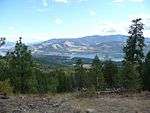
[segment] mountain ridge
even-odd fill
[[[97,54],[100,58],[101,59],[108,59],[117,60],[122,60],[123,56],[123,52],[122,50],[125,43],[127,39],[127,36],[123,35],[103,35],[105,36],[98,35],[94,35],[92,36],[88,36],[77,38],[72,38],[66,39],[68,38],[58,39],[51,39],[40,43],[35,45],[33,45],[33,54],[36,55],[41,55],[39,54],[46,55],[57,55],[61,56],[78,57],[92,58]],[[145,41],[147,47],[145,47],[145,53],[150,50],[150,38],[146,38]]]
[[[32,44],[28,45],[32,52],[33,56],[37,56],[36,57],[43,55],[48,56],[48,55],[52,55],[57,56],[55,55],[62,56],[66,56],[71,58],[76,57],[90,58],[94,58],[95,55],[98,55],[102,60],[111,59],[117,61],[118,61],[122,60],[123,56],[123,52],[122,50],[124,45],[126,41],[128,36],[122,35],[118,34],[120,35],[103,35],[105,36],[97,35],[87,36],[76,38],[70,38],[56,39],[52,39],[34,44]],[[13,48],[15,45],[15,43],[7,42],[6,43],[6,44],[0,48],[0,54],[4,54],[5,53],[9,50]],[[145,38],[145,42],[146,46],[144,49],[145,55],[150,49],[150,38]]]

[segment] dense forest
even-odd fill
[[[33,58],[31,52],[26,45],[22,41],[21,36],[16,43],[14,50],[10,51],[4,56],[0,56],[0,91],[5,92],[9,94],[34,94],[57,93],[66,92],[83,91],[81,90],[88,91],[108,91],[106,90],[115,91],[133,91],[135,92],[145,90],[150,90],[150,52],[144,57],[143,49],[145,45],[144,42],[143,30],[144,28],[140,18],[138,19],[132,20],[132,24],[130,25],[128,34],[129,34],[126,44],[123,49],[124,53],[124,59],[121,66],[116,65],[111,59],[105,61],[101,61],[97,55],[95,57],[92,61],[90,65],[86,67],[82,59],[76,59],[75,64],[72,68],[65,68],[61,66],[53,68],[52,69],[43,65],[38,59]],[[1,38],[0,45],[2,47],[5,43],[5,38]]]

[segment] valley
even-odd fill
[[[47,57],[50,56],[58,56],[67,57],[70,59],[76,57],[86,58],[90,58],[91,59],[95,57],[95,55],[98,55],[101,60],[106,60],[110,59],[114,61],[122,61],[123,57],[123,52],[122,50],[125,43],[127,39],[127,36],[121,35],[107,35],[105,36],[95,35],[93,36],[88,36],[79,38],[61,39],[52,39],[42,42],[35,44],[29,44],[29,46],[32,52],[33,56],[37,57],[40,56],[40,57],[43,56]],[[1,54],[5,54],[6,52],[14,47],[14,44],[12,43],[6,43],[6,45],[4,47],[0,48],[1,52]],[[145,54],[150,50],[150,38],[146,38],[145,41],[146,46],[145,46],[144,50]]]

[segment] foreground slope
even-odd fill
[[[6,100],[0,99],[0,113],[150,113],[150,93],[148,92],[142,92],[144,93],[136,94],[131,94],[117,95],[113,94],[105,95],[101,95],[93,97],[79,97],[74,94],[61,94],[53,96],[48,95],[39,97],[40,96],[13,96]]]

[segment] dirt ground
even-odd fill
[[[12,96],[11,95],[9,99],[0,99],[0,113],[150,113],[150,92],[141,92],[143,93],[133,94],[129,94],[121,95],[115,94],[99,95],[91,97],[80,97],[75,94],[66,94],[48,95],[41,96],[33,95],[26,95]]]

